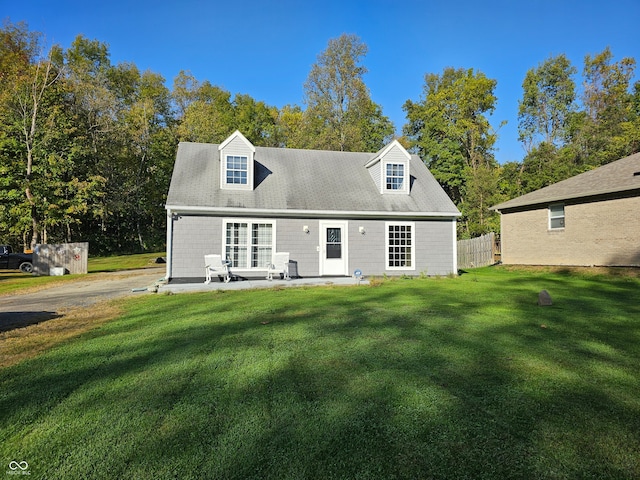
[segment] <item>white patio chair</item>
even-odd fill
[[[289,252],[280,252],[274,254],[273,263],[268,266],[267,280],[273,280],[273,275],[278,274],[287,280],[291,279],[290,278],[288,270],[289,256]]]
[[[205,260],[205,284],[209,284],[211,282],[212,276],[216,275],[227,284],[231,279],[231,274],[228,263],[222,261],[221,255],[211,254],[204,256]]]

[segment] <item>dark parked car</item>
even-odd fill
[[[32,273],[33,271],[32,254],[28,253],[14,253],[10,245],[0,245],[0,269],[18,269],[24,273]]]

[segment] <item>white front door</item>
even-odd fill
[[[320,275],[348,275],[348,244],[347,240],[348,236],[348,222],[320,222]]]

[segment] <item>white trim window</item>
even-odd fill
[[[232,155],[226,155],[226,172],[225,181],[227,185],[248,185],[248,156]]]
[[[390,222],[386,222],[386,268],[389,270],[415,270],[415,250],[414,246],[415,230],[415,223],[411,222],[400,222],[394,223]]]
[[[404,191],[405,173],[405,165],[401,163],[386,163],[385,182],[385,186],[386,190],[399,191]]]
[[[275,242],[275,222],[260,220],[225,220],[223,230],[223,242],[226,259],[231,262],[231,267],[243,269],[265,269],[272,261]]]
[[[549,230],[565,229],[565,205],[561,203],[549,205],[548,211],[549,213]]]

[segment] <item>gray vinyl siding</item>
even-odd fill
[[[416,222],[416,232],[415,236],[416,240],[416,270],[415,274],[424,274],[432,276],[439,275],[448,275],[453,273],[457,273],[456,269],[453,265],[453,260],[456,254],[455,229],[455,220],[430,220],[426,221]]]
[[[385,220],[370,220],[348,219],[348,249],[349,255],[348,266],[350,275],[357,269],[361,270],[365,276],[382,275],[447,275],[454,272],[453,262],[455,245],[453,235],[455,220],[434,220],[414,221],[415,227],[413,238],[415,253],[415,269],[407,270],[387,270],[386,234]],[[181,215],[173,224],[172,278],[204,278],[204,254],[223,254],[222,233],[223,217]],[[319,237],[319,219],[295,219],[279,218],[264,220],[274,223],[276,231],[276,252],[289,252],[291,260],[297,262],[299,275],[303,277],[315,277],[319,275],[320,268]],[[309,233],[304,232],[304,226],[309,227]],[[359,232],[360,227],[364,227],[365,234]]]
[[[223,235],[222,231],[223,219],[232,217],[217,217],[181,215],[178,220],[174,220],[173,227],[172,278],[195,278],[204,277],[204,254],[219,254],[224,255],[222,241]],[[276,252],[290,252],[290,259],[298,262],[300,276],[307,277],[317,276],[319,269],[319,255],[317,251],[319,220],[289,219],[264,219],[275,224],[276,231]],[[310,231],[307,235],[303,230],[303,226],[308,226]]]
[[[404,154],[404,153],[397,148],[391,148],[386,154],[383,158],[383,162],[399,163],[408,164],[409,162],[408,158]]]
[[[361,270],[365,276],[386,274],[391,276],[404,274],[414,276],[423,274],[432,276],[439,275],[446,275],[454,273],[453,258],[454,242],[452,220],[437,220],[415,221],[415,231],[413,235],[415,254],[415,269],[400,270],[387,268],[386,235],[388,234],[385,227],[386,220],[374,220],[362,221],[354,220],[349,223],[349,237],[350,269],[352,273],[356,269]],[[359,226],[365,227],[365,235],[359,233]]]
[[[204,277],[204,254],[222,254],[222,218],[216,217],[180,215],[178,219],[173,221],[172,260],[172,278],[195,278]]]
[[[455,245],[453,234],[455,220],[431,220],[414,222],[416,230],[414,237],[415,259],[416,267],[411,270],[390,270],[386,269],[387,255],[385,247],[386,232],[385,225],[386,220],[368,220],[348,219],[348,248],[349,256],[348,265],[350,275],[358,268],[365,275],[404,275],[447,275],[455,272],[452,264]],[[276,251],[290,252],[290,259],[298,262],[298,273],[304,277],[318,276],[319,270],[320,255],[317,249],[319,245],[319,221],[315,219],[277,219],[277,228]],[[309,234],[303,232],[304,226],[309,226]],[[365,230],[364,235],[359,232],[361,225]]]
[[[385,260],[384,221],[376,220],[354,220],[349,223],[349,231],[350,243],[349,245],[350,261],[349,265],[351,274],[357,269],[361,271],[365,277],[373,275],[382,275],[384,271]],[[358,231],[360,226],[364,227],[366,233],[362,234]],[[377,168],[381,168],[378,163]]]
[[[233,139],[223,148],[221,153],[224,155],[241,155],[246,156],[252,159],[252,154],[251,150],[248,146],[239,136]]]
[[[319,229],[319,221],[316,219],[276,219],[276,250],[279,252],[289,252],[291,261],[296,261],[298,265],[298,274],[303,277],[313,277],[318,276],[319,268],[319,253],[317,250],[319,239],[318,233]],[[309,234],[303,231],[304,226],[309,226]]]
[[[382,191],[382,171],[381,162],[378,162],[372,166],[368,168],[370,174],[376,186],[378,191]]]

